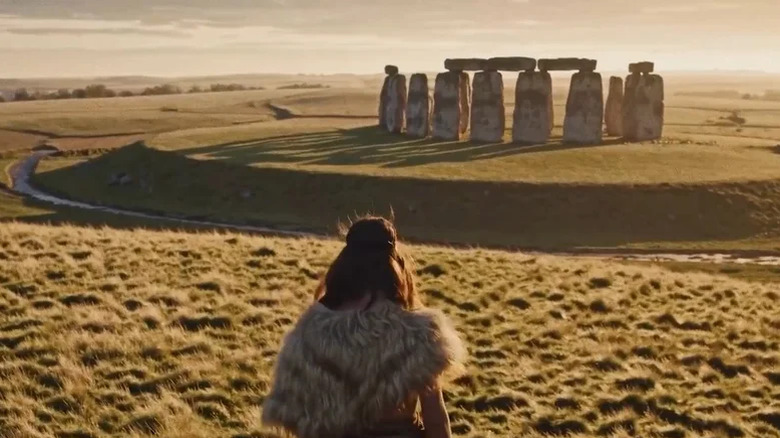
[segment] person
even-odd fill
[[[298,438],[450,438],[450,426],[441,386],[464,371],[465,348],[457,332],[442,312],[423,306],[417,293],[411,262],[398,251],[396,230],[390,221],[379,217],[366,217],[353,223],[346,236],[346,245],[329,268],[315,295],[315,303],[305,311],[284,339],[275,366],[271,389],[263,404],[262,421],[264,425],[281,429]]]

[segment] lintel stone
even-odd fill
[[[654,63],[645,61],[641,62],[633,63],[629,64],[629,69],[630,73],[634,74],[645,73],[650,73],[654,72]]]
[[[386,65],[384,69],[386,75],[395,75],[399,73],[399,69],[397,66],[393,65]]]
[[[597,60],[593,59],[577,58],[559,58],[555,59],[540,59],[538,62],[539,71],[573,71],[592,72],[596,70]]]
[[[457,58],[455,59],[446,59],[444,65],[446,70],[451,71],[484,71],[488,60],[481,58]]]
[[[522,57],[495,57],[487,60],[485,70],[492,71],[533,71],[536,67],[536,60],[532,58]]]

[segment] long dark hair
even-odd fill
[[[346,234],[346,245],[331,265],[316,292],[315,299],[327,307],[333,309],[339,308],[343,304],[359,300],[370,293],[372,302],[379,298],[387,299],[406,309],[414,309],[420,305],[416,290],[411,260],[400,254],[397,247],[398,242],[396,229],[391,221],[381,217],[367,216],[353,222]]]

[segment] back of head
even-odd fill
[[[346,233],[346,245],[330,267],[322,284],[318,289],[316,298],[327,307],[335,309],[347,303],[359,301],[367,295],[372,296],[372,301],[378,298],[388,299],[407,309],[417,307],[418,303],[410,262],[399,253],[397,247],[397,233],[394,226],[389,220],[379,217],[368,216],[354,222]]]

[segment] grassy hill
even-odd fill
[[[228,234],[198,234],[2,224],[0,236],[0,436],[60,436],[273,437],[273,432],[260,430],[258,407],[268,389],[271,368],[281,336],[309,301],[318,278],[340,246],[337,242],[262,238]],[[776,319],[777,294],[772,288],[705,275],[681,275],[655,268],[477,250],[462,251],[427,247],[405,247],[416,259],[424,301],[449,313],[469,344],[468,375],[445,389],[456,436],[598,436],[780,436],[777,363],[780,328]]]
[[[780,205],[780,183],[772,181],[672,184],[649,184],[549,183],[408,177],[362,173],[328,173],[298,168],[239,166],[214,160],[198,160],[136,144],[75,165],[72,160],[57,159],[43,162],[34,182],[44,188],[79,200],[192,218],[328,232],[335,221],[363,211],[393,212],[411,239],[461,244],[552,249],[591,247],[641,246],[730,248],[753,245],[755,240],[778,238]],[[119,187],[107,184],[112,174],[126,172],[134,177],[134,183]]]

